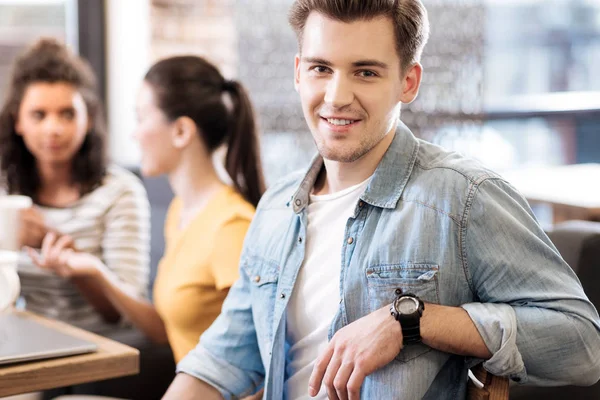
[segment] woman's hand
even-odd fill
[[[34,263],[40,268],[51,271],[64,278],[72,278],[96,276],[102,272],[103,264],[98,258],[88,253],[79,252],[74,249],[74,242],[72,238],[66,235],[60,236],[53,232],[49,232],[43,239],[40,253],[30,248],[27,249],[29,255]]]
[[[31,207],[20,211],[19,243],[20,247],[25,246],[33,248],[41,248],[43,240],[48,233],[52,231],[45,223],[42,213],[36,207]]]

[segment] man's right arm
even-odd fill
[[[243,266],[240,270],[240,277],[230,289],[227,297],[224,301],[221,314],[201,337],[198,345],[187,354],[177,365],[177,377],[165,397],[167,399],[190,398],[209,398],[210,394],[218,393],[216,399],[226,399],[243,398],[255,392],[264,380],[265,372],[258,343],[252,309],[251,290],[251,282]],[[244,254],[240,262],[244,266]],[[184,397],[180,397],[180,393],[185,393]]]
[[[597,311],[585,294],[575,273],[565,262],[537,222],[525,199],[507,183],[499,179],[488,179],[472,187],[470,209],[465,215],[468,220],[464,224],[462,236],[464,269],[475,294],[474,301],[463,305],[492,355],[482,366],[494,375],[507,376],[517,383],[540,386],[593,385],[600,379],[600,321]]]
[[[219,392],[211,386],[200,380],[184,373],[180,373],[176,377],[166,393],[162,400],[194,400],[200,398],[206,400],[223,400],[223,398]],[[250,396],[246,397],[241,400],[261,400],[265,391],[260,389],[260,391]]]
[[[192,400],[196,399],[215,400],[223,400],[223,398],[219,392],[215,388],[196,378],[184,373],[179,373],[174,380],[162,399],[165,400]]]

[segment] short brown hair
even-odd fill
[[[402,67],[404,69],[420,60],[423,49],[429,37],[429,23],[426,9],[420,0],[295,0],[289,12],[289,22],[297,37],[300,48],[302,44],[303,32],[306,21],[311,12],[317,12],[335,20],[347,23],[358,20],[368,20],[379,17],[387,17],[392,20],[395,32],[397,52],[400,58]]]
[[[78,152],[74,157],[72,175],[74,183],[80,186],[82,195],[89,193],[101,184],[106,174],[105,139],[105,125],[103,109],[97,90],[96,78],[90,65],[85,61],[67,49],[64,45],[53,39],[45,38],[39,40],[21,54],[14,64],[6,100],[0,111],[0,171],[2,175],[2,183],[11,194],[20,194],[30,196],[36,201],[41,182],[34,157],[26,147],[22,137],[14,130],[20,105],[28,86],[35,83],[67,83],[76,88],[84,100],[91,126]]]

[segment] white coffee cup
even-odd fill
[[[17,271],[17,267],[20,253],[13,251],[0,250],[0,312],[1,312],[11,307],[15,303],[19,296],[20,292],[20,280]]]
[[[21,220],[20,215],[21,211],[32,207],[32,200],[30,197],[18,195],[7,195],[3,196],[0,196],[0,249],[2,250],[19,251],[19,237]]]

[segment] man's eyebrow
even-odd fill
[[[375,60],[369,59],[365,60],[361,60],[357,61],[352,64],[355,67],[377,67],[383,69],[387,69],[389,68],[387,64],[383,62]]]
[[[389,66],[385,63],[377,60],[371,59],[366,59],[364,60],[359,60],[352,63],[352,66],[357,68],[364,67],[375,67],[383,69],[389,69]],[[310,63],[313,64],[317,64],[330,67],[332,64],[331,62],[325,59],[317,57],[303,57],[302,62]]]
[[[332,66],[332,63],[322,58],[316,57],[304,57],[302,58],[302,62],[304,62],[314,64],[318,64],[326,66]]]

